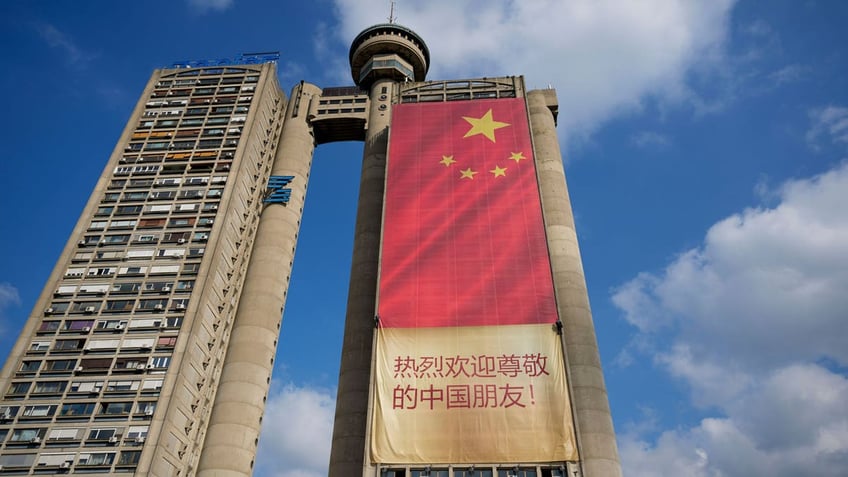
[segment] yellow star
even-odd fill
[[[439,162],[447,167],[451,165],[456,162],[453,158],[452,154],[451,156],[443,156],[443,159]]]
[[[517,164],[520,160],[528,159],[522,154],[524,153],[521,152],[512,152],[511,155],[512,156],[508,159],[515,160]]]
[[[495,169],[488,171],[494,174],[494,177],[505,176],[505,171],[506,173],[507,168],[500,168],[500,167],[496,165]]]
[[[468,168],[468,169],[460,171],[461,173],[461,179],[467,178],[473,180],[473,176],[479,172],[471,170],[471,168]]]
[[[509,126],[510,124],[493,120],[492,111],[490,108],[481,118],[464,117],[462,118],[472,125],[471,129],[463,136],[465,138],[479,134],[484,134],[491,142],[496,142],[494,130]]]

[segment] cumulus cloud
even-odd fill
[[[664,475],[728,476],[767,475],[784,476],[809,475],[812,468],[820,476],[845,475],[848,465],[848,381],[842,370],[848,365],[848,323],[844,320],[848,304],[848,222],[848,163],[812,178],[789,181],[776,192],[779,202],[774,208],[752,208],[726,218],[710,228],[701,246],[681,254],[660,273],[642,273],[616,290],[612,299],[639,333],[624,362],[632,359],[629,353],[649,353],[657,365],[688,385],[694,405],[718,413],[691,428],[667,431],[653,441],[633,432],[622,439],[622,456],[631,476]],[[677,472],[688,467],[692,472]]]
[[[257,458],[257,466],[255,474],[259,477],[319,477],[327,475],[335,405],[335,391],[305,386],[301,387],[292,384],[280,385],[274,380],[266,406]]]
[[[524,74],[530,88],[541,88],[550,84],[557,88],[562,113],[559,118],[563,131],[589,131],[617,113],[639,109],[645,99],[651,97],[678,102],[691,98],[686,76],[696,69],[703,69],[722,58],[732,0],[703,1],[653,0],[630,2],[588,0],[488,1],[419,0],[403,3],[398,10],[398,22],[415,30],[428,43],[433,61],[428,77],[432,79]],[[365,27],[385,20],[379,12],[389,12],[384,0],[335,0],[340,22],[339,40],[346,43]]]
[[[199,12],[204,13],[210,11],[223,11],[229,8],[233,4],[233,0],[188,0],[189,6]]]
[[[668,147],[671,143],[670,139],[665,135],[652,131],[640,131],[640,132],[633,134],[630,139],[631,144],[639,148],[656,149],[662,149]]]

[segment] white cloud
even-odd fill
[[[223,11],[229,8],[233,4],[233,0],[188,0],[189,6],[200,12],[215,11]]]
[[[70,36],[48,23],[35,24],[35,29],[44,41],[52,48],[57,49],[65,55],[65,60],[72,66],[81,68],[86,66],[96,55],[81,48]]]
[[[819,149],[822,141],[837,143],[848,145],[848,108],[830,105],[830,106],[814,109],[809,112],[809,116],[812,124],[806,135],[807,140],[809,145],[815,149]]]
[[[257,458],[256,477],[319,477],[327,475],[335,405],[335,392],[331,390],[297,386],[290,384],[280,387],[275,380],[266,405]]]
[[[666,135],[651,131],[641,131],[631,136],[630,141],[633,145],[640,148],[661,149],[668,147],[671,143],[670,139]]]
[[[402,3],[398,10],[398,22],[413,29],[423,37],[431,51],[432,65],[428,77],[432,79],[524,74],[530,88],[539,88],[552,84],[557,90],[560,103],[560,129],[569,132],[591,130],[615,114],[639,109],[646,98],[655,97],[674,102],[691,99],[686,77],[695,69],[701,70],[721,60],[733,0],[700,1],[654,0],[631,2],[589,0],[487,1],[420,0]],[[368,25],[385,21],[388,10],[385,0],[335,0],[340,19],[339,40],[346,43]]]
[[[4,308],[11,305],[16,305],[20,304],[20,297],[17,288],[10,284],[5,282],[0,283],[0,309]]]
[[[844,475],[848,469],[848,382],[844,374],[821,363],[834,363],[833,368],[848,367],[848,322],[844,321],[848,304],[848,222],[848,163],[812,178],[787,182],[776,193],[779,202],[774,208],[750,208],[712,225],[700,247],[684,252],[660,273],[642,273],[615,291],[613,301],[624,313],[625,319],[640,331],[620,362],[633,361],[632,353],[650,353],[657,365],[687,384],[694,404],[717,414],[690,428],[664,432],[654,442],[634,432],[621,439],[622,458],[630,476],[667,475],[724,476],[772,475],[777,476],[815,475],[826,476]]]

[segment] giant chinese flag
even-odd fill
[[[373,462],[397,464],[512,462],[552,462],[577,459],[561,343],[553,325],[557,316],[546,238],[524,99],[500,99],[397,105],[394,110],[389,145],[379,287],[375,399],[371,453]]]
[[[382,325],[388,327],[426,327],[554,323],[557,319],[551,275],[526,111],[523,98],[398,105],[393,112],[386,190],[378,313]]]

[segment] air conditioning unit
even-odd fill
[[[167,322],[166,321],[162,321],[159,326],[161,328],[167,328],[168,326]]]
[[[71,462],[67,461],[64,461],[60,466],[60,468],[65,469],[69,469],[71,466]]]
[[[199,240],[208,240],[209,237],[208,234],[202,234],[199,236]]]
[[[174,307],[178,310],[184,310],[186,309],[186,305],[181,303],[179,303]]]
[[[84,312],[87,313],[94,313],[96,310],[97,309],[93,306],[87,306],[84,308]]]
[[[165,286],[160,290],[163,292],[169,292],[171,291],[171,287],[169,286]]]
[[[146,365],[147,369],[154,369],[155,367],[156,366],[152,363],[149,363]]]
[[[91,331],[91,327],[87,326],[85,327],[83,327],[82,330],[83,332],[87,332],[86,333]]]
[[[109,438],[108,441],[111,444],[116,444],[118,441],[117,437],[113,436]]]
[[[12,418],[11,413],[11,412],[8,408],[6,409],[5,409],[0,419],[5,420],[9,420]]]
[[[80,240],[78,243],[79,246],[85,246],[86,244],[85,240]]]
[[[84,371],[84,367],[82,366],[77,366],[75,370],[76,372],[80,372]]]
[[[214,204],[210,206],[209,209],[215,211],[213,210],[218,210],[218,205],[214,205]]]
[[[54,308],[50,307],[45,310],[45,314],[48,315],[49,315],[55,312]]]
[[[142,444],[145,442],[145,437],[137,437],[135,440],[137,443]],[[152,415],[152,411],[150,411],[151,416]]]
[[[146,409],[144,413],[147,416],[151,416],[154,414],[154,410],[152,409]],[[143,438],[141,438],[142,443],[143,442]]]
[[[160,311],[164,310],[164,305],[162,304],[157,304],[154,306],[154,310]]]
[[[143,370],[147,367],[143,364],[139,364],[137,365],[136,365],[135,369],[139,370]],[[150,366],[149,364],[148,367]]]
[[[177,243],[179,244],[183,244],[187,241],[183,238],[181,238],[177,240]]]
[[[125,327],[125,325],[121,324],[119,324],[115,326],[116,331],[117,330],[123,330]]]
[[[212,225],[214,224],[214,220],[213,219],[209,219],[207,222],[207,225]]]
[[[152,349],[152,345],[148,344],[145,344],[140,346],[140,348],[144,350],[148,350]]]
[[[30,439],[30,443],[33,444],[40,444],[41,442],[41,438],[37,436]]]

